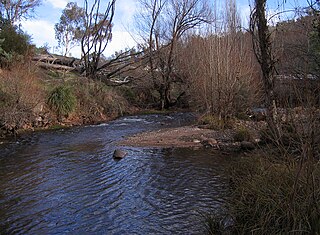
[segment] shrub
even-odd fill
[[[202,125],[206,125],[207,128],[217,130],[225,129],[229,129],[232,128],[232,120],[230,119],[223,119],[216,117],[218,116],[210,115],[205,115],[198,120],[198,124]]]
[[[95,120],[99,120],[112,117],[112,118],[122,114],[127,113],[129,108],[128,103],[114,88],[108,86],[101,82],[83,78],[79,79],[75,79],[69,82],[73,84],[75,88],[74,92],[77,98],[79,106],[79,111],[81,115],[86,117],[86,122],[94,122]]]
[[[34,119],[34,111],[37,106],[41,105],[44,98],[43,92],[44,94],[43,88],[40,83],[36,68],[32,66],[25,64],[16,64],[14,69],[10,70],[2,70],[0,74],[0,122],[4,125],[8,127],[16,128],[20,128],[26,124],[30,124]]]
[[[12,98],[10,94],[4,91],[0,88],[0,108],[3,108],[10,105],[12,102]]]
[[[242,128],[238,129],[234,135],[234,141],[240,142],[245,141],[250,141],[251,139],[251,135],[249,130],[244,127],[240,127]]]
[[[53,89],[48,98],[47,102],[50,108],[56,112],[58,116],[59,119],[63,116],[68,116],[75,109],[76,105],[76,98],[72,91],[70,87],[62,85],[61,85]]]
[[[0,27],[1,28],[0,33],[1,42],[0,43],[0,62],[2,66],[7,66],[11,64],[13,62],[17,60],[19,61],[21,57],[22,56],[26,55],[28,51],[30,48],[30,36],[26,34],[21,30],[17,28],[17,27],[10,24],[9,23],[1,22]]]

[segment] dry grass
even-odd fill
[[[231,175],[231,186],[232,192],[228,207],[233,223],[232,228],[228,230],[220,226],[212,226],[210,234],[298,234],[320,234],[320,163],[310,161],[304,162],[298,161],[272,162],[264,158],[251,156],[250,158],[243,158],[232,168]],[[213,221],[206,222],[207,226],[220,224],[220,217],[211,217]]]
[[[44,102],[44,90],[40,84],[40,80],[35,72],[35,68],[24,64],[16,65],[16,66],[10,70],[1,70],[0,77],[0,91],[1,95],[0,106],[0,115],[1,125],[4,126],[9,125],[13,128],[19,128],[25,124],[25,120],[32,118],[33,113],[38,112]]]

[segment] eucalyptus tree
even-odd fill
[[[59,23],[55,23],[55,37],[58,41],[59,47],[63,49],[65,57],[69,51],[74,47],[80,44],[80,41],[83,33],[84,19],[85,13],[83,8],[78,6],[76,2],[69,2],[66,6],[61,15]]]
[[[26,19],[32,17],[34,12],[34,9],[42,3],[42,1],[40,0],[0,0],[0,7],[1,17],[12,25],[18,22],[22,19]]]

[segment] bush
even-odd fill
[[[20,60],[22,56],[26,55],[28,51],[30,48],[30,36],[26,34],[21,30],[14,26],[8,23],[3,23],[3,21],[0,25],[0,36],[1,40],[0,45],[0,62],[2,66],[7,66],[9,65],[16,60]]]
[[[0,108],[3,108],[10,105],[12,102],[12,96],[8,93],[4,91],[0,88]]]
[[[72,91],[70,87],[62,85],[57,87],[50,93],[50,94],[47,102],[50,108],[57,113],[59,119],[63,116],[68,116],[75,109],[76,105],[76,98]]]
[[[225,120],[220,118],[220,120],[217,116],[211,115],[205,115],[198,120],[198,124],[202,125],[206,125],[207,128],[217,130],[225,129],[229,129],[232,128],[232,121],[231,119],[227,119]]]
[[[244,128],[246,127],[240,127],[242,128],[238,129],[234,135],[234,141],[240,142],[245,141],[250,141],[251,139],[251,135],[248,129]]]
[[[42,102],[44,99],[44,92],[40,83],[38,76],[36,72],[36,68],[32,66],[23,64],[16,64],[15,69],[9,70],[2,70],[0,76],[0,122],[4,125],[8,127],[21,128],[23,125],[31,123],[34,119],[34,110],[43,104]]]
[[[128,113],[129,106],[127,101],[112,88],[107,86],[103,83],[84,78],[71,81],[75,88],[75,94],[78,100],[79,108],[80,115],[86,117],[86,122],[95,122],[95,120],[102,120],[106,119],[113,118],[119,115],[123,115],[124,113]]]

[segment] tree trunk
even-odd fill
[[[280,131],[277,124],[276,119],[276,105],[274,91],[274,66],[275,62],[273,58],[272,53],[269,28],[267,24],[266,13],[266,0],[255,0],[255,11],[251,20],[251,29],[253,33],[257,26],[257,35],[253,35],[253,37],[257,37],[257,45],[255,51],[257,58],[261,67],[263,82],[265,105],[268,111],[267,116],[267,121],[270,128],[274,134],[274,137],[277,141],[280,137]]]

